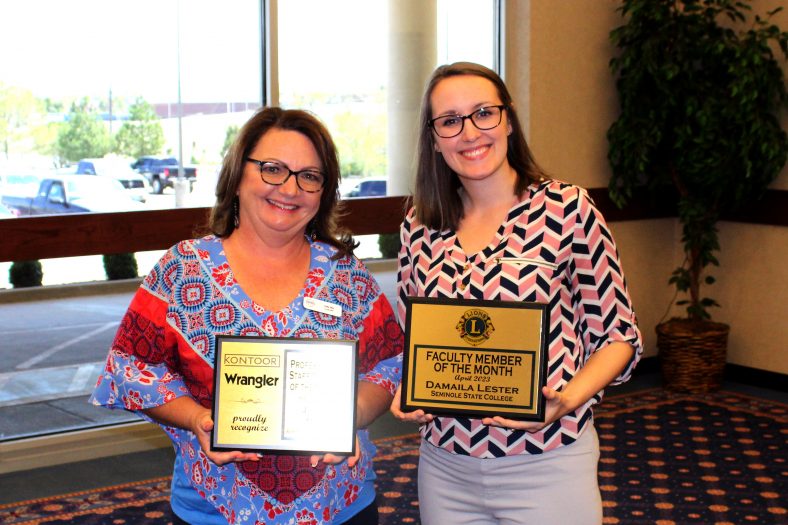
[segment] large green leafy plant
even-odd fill
[[[677,200],[685,259],[669,278],[679,292],[689,292],[689,298],[676,303],[686,305],[689,320],[710,319],[708,308],[718,304],[713,299],[701,296],[701,283],[712,284],[715,279],[704,271],[708,265],[719,265],[714,251],[720,250],[716,224],[721,215],[759,197],[785,165],[788,141],[777,117],[788,97],[778,56],[788,57],[788,34],[770,20],[781,8],[762,16],[754,15],[748,2],[724,0],[624,0],[619,10],[626,21],[609,35],[619,54],[609,63],[617,78],[621,114],[608,131],[611,170],[610,193],[616,203],[623,206],[639,187],[664,196],[666,188]]]

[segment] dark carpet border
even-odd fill
[[[157,496],[145,498],[135,498],[132,502],[122,501],[76,511],[72,511],[54,515],[46,516],[36,515],[25,521],[14,521],[12,525],[34,525],[59,520],[68,520],[79,516],[109,514],[116,509],[136,507],[141,507],[148,504],[169,500],[169,492],[171,476],[165,476],[98,488],[79,491],[41,498],[9,503],[0,505],[0,512],[7,509],[28,507],[77,498],[81,496],[94,495],[142,486],[155,486],[162,483],[166,484],[165,491]],[[16,515],[24,520],[24,516]]]

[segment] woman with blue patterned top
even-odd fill
[[[377,523],[372,459],[376,451],[364,429],[388,408],[399,381],[402,333],[388,301],[363,263],[353,256],[354,240],[337,230],[339,168],[335,146],[325,127],[311,113],[264,107],[246,123],[224,161],[217,187],[217,200],[209,219],[210,236],[179,242],[166,253],[147,276],[131,302],[109,352],[107,363],[91,399],[94,404],[135,411],[162,426],[176,448],[171,501],[174,524],[262,524]],[[210,450],[213,366],[217,335],[358,340],[357,452],[354,457],[256,454],[242,451],[220,452]]]

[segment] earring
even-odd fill
[[[309,236],[310,238],[313,242],[317,240],[317,230],[316,226],[315,219],[310,220],[310,231],[311,229]]]
[[[239,228],[239,200],[237,196],[234,200],[233,205],[233,223],[235,228]]]

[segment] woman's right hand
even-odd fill
[[[180,396],[169,402],[142,410],[146,415],[155,421],[171,426],[188,430],[194,433],[202,450],[209,459],[218,465],[223,465],[230,462],[249,461],[257,461],[261,457],[254,453],[246,453],[239,451],[222,452],[210,451],[210,433],[214,426],[211,416],[211,410],[201,405],[189,396]]]
[[[192,421],[191,428],[192,432],[196,435],[198,441],[203,451],[209,460],[220,466],[231,462],[254,461],[259,461],[260,455],[253,453],[246,453],[239,451],[219,452],[210,450],[210,433],[214,426],[210,410],[201,407],[195,414]]]
[[[400,387],[398,387],[390,406],[391,413],[398,419],[404,421],[408,421],[423,424],[430,422],[434,419],[434,415],[424,412],[421,408],[411,412],[403,412],[401,409],[400,400],[401,396]]]

